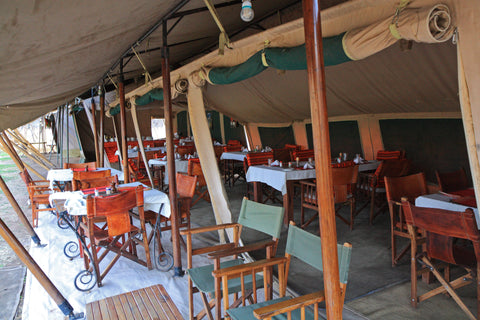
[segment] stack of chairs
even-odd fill
[[[297,157],[299,160],[300,161],[308,161],[309,157],[310,158],[314,159],[314,150],[312,149],[308,149],[304,150],[294,150],[292,153],[292,161],[296,161]]]
[[[268,165],[268,159],[274,160],[273,151],[269,152],[251,152],[247,154],[244,160],[244,172],[247,173],[249,166],[262,165]],[[281,202],[276,195],[276,190],[269,186],[263,183],[262,194],[266,196],[265,200],[262,202],[264,203],[270,200],[275,203],[276,202]],[[246,194],[249,199],[251,194],[253,196],[253,188],[254,187],[250,188],[250,183],[247,183],[247,187]]]
[[[192,206],[196,204],[200,200],[202,199],[208,202],[211,202],[205,178],[200,164],[200,160],[197,158],[188,159],[187,175],[192,176],[197,176],[197,185],[195,189],[195,194],[198,196],[192,201]]]

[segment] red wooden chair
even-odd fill
[[[376,159],[377,160],[381,161],[384,160],[394,160],[403,159],[405,158],[405,154],[404,151],[392,151],[380,150],[377,152]]]
[[[439,209],[415,207],[405,198],[401,201],[412,244],[411,251],[411,303],[415,308],[418,303],[441,293],[448,293],[466,314],[469,319],[480,319],[480,302],[479,298],[480,284],[478,277],[480,273],[480,267],[478,263],[480,259],[480,234],[473,211],[469,208],[464,212],[459,212]],[[477,291],[477,311],[475,317],[454,290],[470,283],[475,283]],[[442,285],[419,296],[417,292],[417,279],[418,275],[430,271]],[[456,265],[465,269],[466,273],[454,280],[450,281],[449,270],[449,264]],[[424,242],[417,239],[418,229],[423,229],[426,233],[425,245],[423,250],[417,251],[418,246]],[[438,262],[446,264],[444,277],[439,270],[441,266]],[[463,239],[471,241],[471,245],[462,245],[466,242],[457,241],[453,238]]]
[[[441,191],[446,192],[452,192],[466,189],[469,187],[467,178],[466,173],[463,167],[458,170],[451,172],[440,172],[437,170],[435,171],[438,183]]]
[[[187,175],[192,176],[197,176],[197,185],[195,191],[195,193],[197,196],[193,201],[191,205],[195,205],[200,199],[210,202],[210,198],[207,185],[203,173],[200,163],[199,158],[192,158],[188,160]]]
[[[399,237],[411,239],[410,238],[402,209],[401,200],[404,196],[413,201],[419,196],[427,194],[428,190],[424,172],[410,175],[401,177],[385,177],[385,186],[390,215],[391,233],[392,266],[395,266],[402,257],[407,253],[411,246],[410,241],[397,255],[397,244],[396,238]]]
[[[224,184],[228,183],[230,187],[233,187],[235,183],[239,178],[243,178],[245,181],[245,174],[243,166],[243,162],[232,160],[225,159],[227,160],[223,160],[224,178]],[[243,147],[239,144],[231,145],[223,146],[223,152],[230,152],[241,151]]]
[[[293,155],[292,161],[296,161],[297,158],[299,158],[299,161],[308,161],[309,157],[310,158],[314,159],[314,150],[312,149],[309,149],[305,150],[294,150],[292,153],[292,157]]]

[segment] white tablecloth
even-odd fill
[[[376,170],[379,165],[380,165],[381,161],[373,160],[369,161],[367,162],[369,163],[363,163],[359,165],[359,172]]]
[[[464,211],[469,207],[451,202],[450,201],[451,198],[446,195],[437,193],[435,194],[425,195],[416,198],[415,202],[415,206],[442,209],[454,211]],[[475,218],[477,223],[477,226],[480,230],[480,218],[479,213],[477,208],[472,208],[475,214]]]
[[[220,158],[222,160],[231,160],[242,161],[245,159],[248,152],[236,151],[231,151],[229,152],[223,152]]]
[[[262,182],[272,187],[277,190],[282,192],[284,196],[287,192],[287,188],[286,184],[287,180],[298,180],[315,178],[315,169],[299,170],[287,168],[271,167],[263,165],[258,166],[250,166],[247,172],[246,176],[247,182]]]
[[[175,168],[176,172],[185,172],[186,174],[188,167],[188,160],[181,160],[177,159],[176,161],[175,159]],[[167,160],[154,159],[150,159],[148,162],[149,167],[150,166],[167,166]],[[165,170],[164,181],[165,184],[168,184],[168,170]]]
[[[149,190],[144,190],[144,209],[153,211],[161,214],[166,217],[170,217],[171,212],[169,199],[167,194],[155,189],[151,189],[139,182],[132,182],[134,183],[122,184],[118,187],[125,187],[142,185]],[[70,215],[86,215],[86,201],[82,191],[75,191],[73,192],[57,192],[50,195],[49,200],[52,205],[54,204],[54,200],[65,200],[64,206]],[[162,202],[164,205],[162,212],[159,212]]]

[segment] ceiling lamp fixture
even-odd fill
[[[240,16],[243,21],[248,22],[252,21],[254,17],[254,12],[253,10],[251,1],[247,0],[242,0],[242,7],[241,11]]]

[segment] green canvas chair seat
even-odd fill
[[[262,204],[244,198],[241,207],[237,224],[233,223],[181,230],[181,234],[187,236],[188,271],[189,281],[189,319],[199,319],[206,315],[210,319],[222,319],[222,312],[221,303],[224,292],[233,293],[242,292],[242,296],[235,295],[233,305],[238,305],[239,301],[250,298],[254,291],[267,286],[266,291],[270,296],[272,278],[270,270],[266,276],[255,272],[255,283],[252,279],[252,274],[246,275],[243,280],[243,292],[241,279],[233,278],[227,281],[228,286],[227,290],[219,283],[220,279],[213,274],[217,271],[243,265],[245,261],[236,258],[241,254],[256,250],[266,250],[266,257],[274,257],[283,224],[284,207],[280,207]],[[192,248],[192,236],[205,232],[213,232],[228,229],[232,230],[231,243],[224,243],[202,248]],[[241,231],[245,228],[258,233],[258,239],[264,239],[268,235],[268,240],[259,241],[241,246],[240,241]],[[192,266],[192,255],[206,253],[212,259],[213,265],[196,267]],[[196,291],[200,293],[204,307],[197,315],[194,311],[193,296]],[[214,293],[214,301],[208,301],[208,297],[212,297]],[[215,316],[212,315],[212,307],[215,307]]]
[[[279,260],[278,268],[284,268],[285,271],[289,270],[289,266],[292,255],[322,272],[323,268],[322,261],[321,241],[320,237],[309,233],[300,228],[296,227],[292,223],[289,228],[286,248],[285,253],[285,258],[265,259],[263,265],[272,264],[272,261]],[[290,312],[291,319],[300,319],[301,309],[296,309],[293,305],[280,310],[280,306],[276,307],[276,304],[282,302],[293,299],[292,302],[296,299],[302,299],[302,297],[296,298],[285,297],[288,274],[285,274],[284,279],[281,277],[279,271],[279,278],[280,298],[237,308],[227,310],[228,315],[235,320],[261,319],[261,311],[255,316],[254,311],[265,306],[271,306],[271,309],[281,313],[272,317],[271,319],[279,320],[288,319],[288,312]],[[339,264],[339,276],[342,299],[342,305],[344,300],[352,249],[350,244],[337,245]],[[306,319],[314,319],[314,314],[305,307],[313,304],[318,309],[318,302],[323,301],[324,297],[323,292],[319,292],[303,297],[309,301],[302,305],[305,310]],[[235,268],[243,267],[244,270],[247,265],[232,268],[223,272],[223,276],[229,279],[237,274]],[[252,269],[257,269],[262,267],[261,261],[255,263],[251,263]]]
[[[215,291],[214,282],[214,278],[212,274],[214,267],[213,265],[205,265],[205,266],[188,269],[187,272],[191,279],[194,285],[202,292],[209,294],[213,294]],[[239,292],[241,287],[240,279],[236,278],[229,281],[228,283],[229,289],[233,292]],[[225,268],[237,265],[244,264],[243,259],[235,259],[220,263],[220,268]],[[263,277],[260,275],[256,275],[256,283],[257,288],[263,288]],[[245,277],[245,284],[244,284],[247,289],[252,289],[252,276]]]

